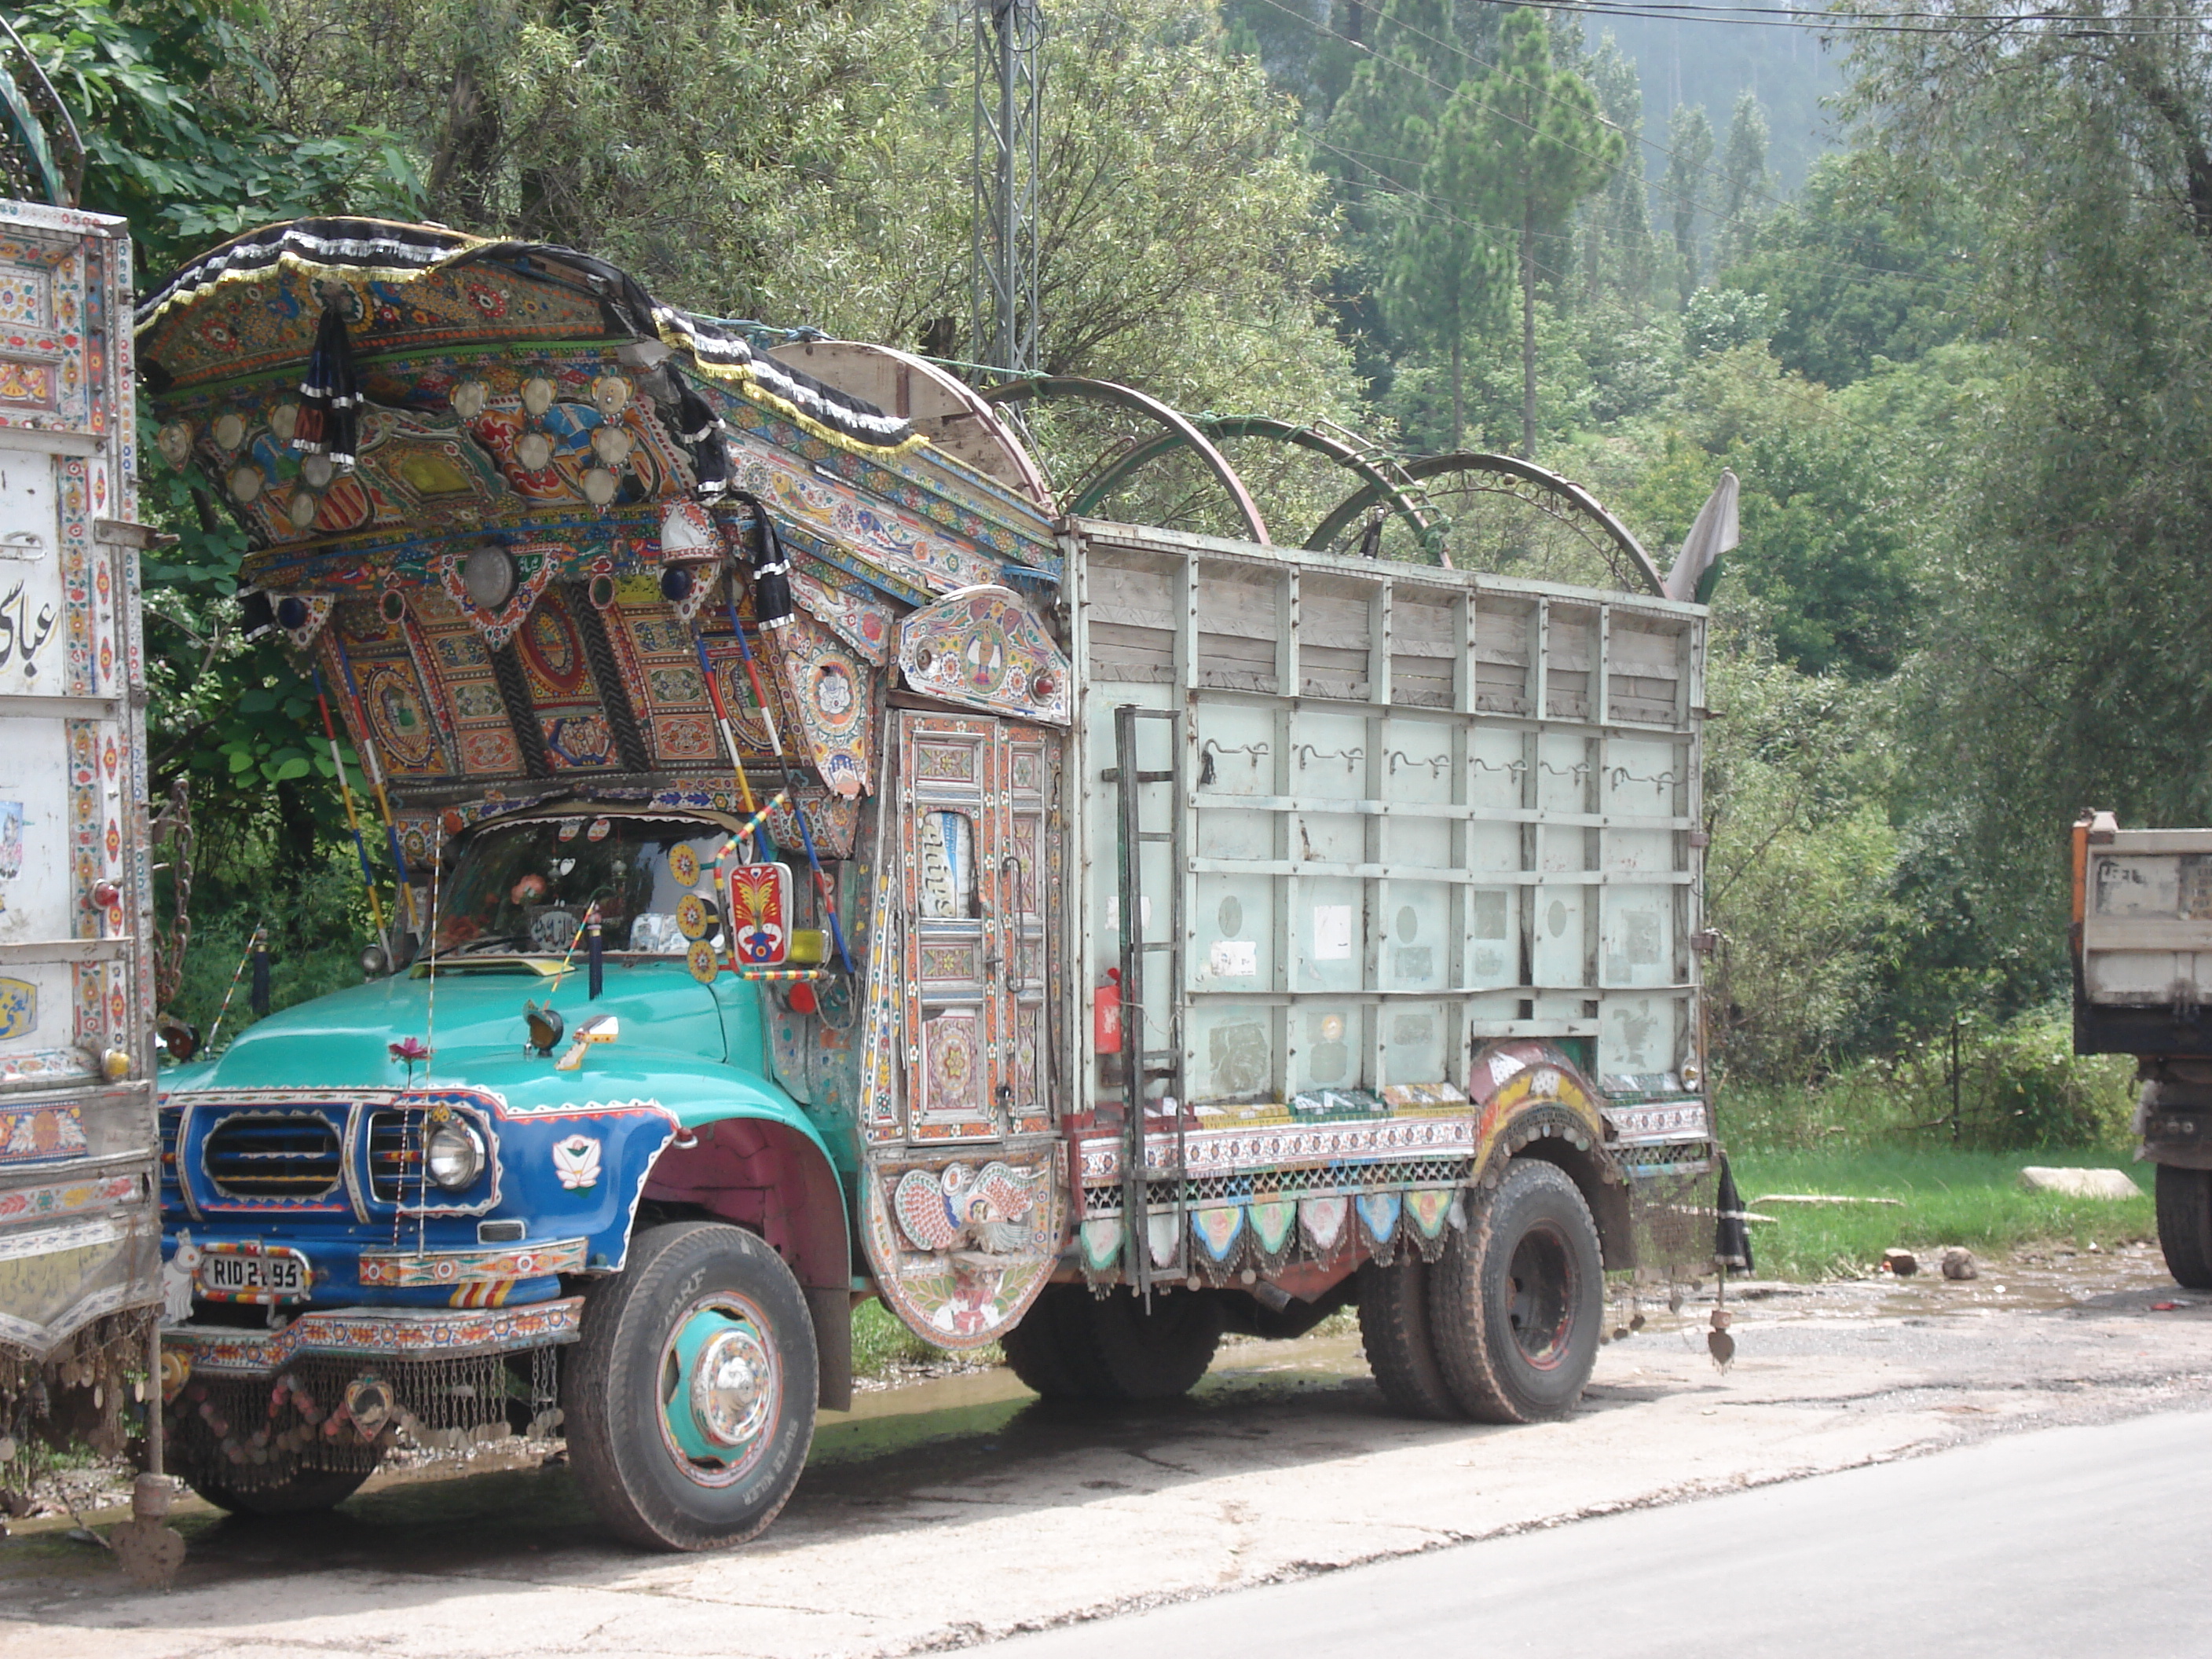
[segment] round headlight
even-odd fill
[[[442,1188],[453,1192],[472,1186],[483,1172],[487,1159],[483,1142],[476,1131],[465,1124],[455,1122],[441,1127],[430,1134],[425,1146],[425,1163],[430,1179]]]
[[[1680,1066],[1678,1075],[1684,1089],[1692,1091],[1697,1090],[1702,1080],[1702,1070],[1694,1060],[1686,1060]]]

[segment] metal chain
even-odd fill
[[[193,828],[191,820],[188,780],[181,778],[173,784],[168,802],[155,820],[150,837],[157,846],[166,836],[171,842],[170,862],[174,900],[173,924],[165,938],[157,926],[154,950],[156,1009],[167,1010],[179,989],[191,930],[190,906],[192,882]]]

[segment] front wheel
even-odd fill
[[[1465,1231],[1454,1233],[1430,1278],[1431,1329],[1436,1356],[1451,1393],[1464,1413],[1478,1421],[1511,1424],[1562,1417],[1572,1411],[1594,1368],[1604,1312],[1601,1250],[1590,1212],[1571,1178],[1550,1163],[1516,1160],[1498,1186],[1476,1204]]]
[[[563,1407],[571,1467],[593,1507],[614,1533],[648,1549],[697,1550],[744,1542],[766,1528],[787,1502],[801,1474],[812,1436],[818,1361],[805,1295],[788,1268],[764,1242],[739,1228],[718,1223],[684,1222],[649,1229],[634,1237],[626,1269],[587,1291],[579,1339],[564,1365]]]
[[[2179,1284],[2191,1289],[2212,1290],[2212,1172],[2159,1164],[2155,1172],[2155,1214],[2160,1245],[2171,1274]]]

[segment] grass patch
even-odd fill
[[[878,1301],[871,1300],[854,1310],[852,1324],[854,1376],[884,1378],[904,1369],[945,1362],[956,1358],[972,1364],[991,1365],[1003,1363],[1003,1356],[996,1345],[953,1356],[915,1335]]]
[[[1888,1248],[1905,1247],[1920,1253],[1955,1243],[1990,1256],[2044,1240],[2104,1247],[2156,1237],[2148,1166],[2130,1167],[2126,1155],[2075,1149],[2013,1152],[1892,1149],[1745,1152],[1732,1159],[1741,1192],[1751,1208],[1778,1218],[1751,1228],[1759,1276],[1803,1280],[1867,1274]],[[2092,1200],[2020,1189],[2018,1171],[2027,1164],[2122,1167],[2145,1189],[2137,1200]],[[1899,1206],[1760,1206],[1759,1198],[1771,1194],[1825,1194],[1897,1199]]]

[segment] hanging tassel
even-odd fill
[[[587,1000],[596,1000],[602,994],[604,976],[602,926],[598,910],[595,905],[589,914],[586,925],[587,973]]]
[[[720,436],[720,422],[703,398],[687,386],[679,391],[677,416],[678,437],[685,446],[692,460],[696,482],[695,495],[700,501],[712,501],[726,494],[729,483],[727,455]]]
[[[266,1017],[270,1011],[271,1002],[270,977],[270,958],[264,934],[256,932],[252,955],[252,975],[249,995],[249,1007],[257,1017]]]
[[[754,514],[757,538],[752,585],[757,625],[764,632],[787,628],[792,620],[793,601],[789,581],[790,559],[782,548],[772,519],[764,506],[755,501]]]
[[[303,453],[327,453],[335,466],[343,471],[356,465],[360,390],[349,337],[341,307],[351,299],[349,292],[342,289],[323,294],[323,308],[306,374],[299,387],[303,400],[291,445]]]

